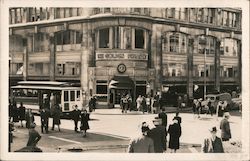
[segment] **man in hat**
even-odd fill
[[[147,122],[143,122],[142,125],[141,129],[142,135],[139,137],[135,139],[131,140],[131,141],[128,148],[128,152],[131,153],[154,153],[154,144],[152,139],[147,135],[149,130],[150,130],[147,124],[145,123]]]
[[[222,141],[229,141],[229,140],[231,137],[231,132],[229,122],[228,120],[230,116],[229,112],[225,112],[223,116],[223,118],[220,123],[221,135]]]
[[[29,134],[29,138],[26,146],[36,147],[36,146],[38,142],[41,138],[40,134],[35,130],[36,124],[35,123],[31,123],[30,125]]]
[[[74,121],[75,129],[74,127],[75,132],[78,132],[78,122],[80,117],[81,111],[79,110],[77,105],[75,105],[74,108],[73,112],[72,110],[70,114],[71,115],[71,119]]]
[[[155,120],[153,120],[153,122],[155,126],[156,127],[152,129],[148,132],[148,136],[154,141],[154,147],[155,153],[164,153],[162,152],[166,151],[166,135],[167,137],[166,129],[163,125],[162,127],[162,120],[159,118],[155,118]]]
[[[205,153],[224,153],[224,151],[221,139],[220,138],[216,136],[217,131],[216,127],[211,127],[213,128],[209,129],[211,136],[208,138],[204,139],[204,141],[202,145],[202,152]]]

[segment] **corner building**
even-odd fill
[[[38,80],[65,81],[79,83],[83,90],[83,94],[88,98],[93,95],[98,96],[98,106],[111,107],[119,103],[121,95],[125,93],[130,93],[135,101],[138,95],[153,95],[157,92],[167,99],[170,104],[174,94],[187,94],[188,98],[201,97],[204,93],[204,85],[206,93],[217,91],[222,92],[241,91],[241,18],[242,14],[240,9],[236,8],[9,8],[9,64],[10,86],[21,80]]]

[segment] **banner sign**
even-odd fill
[[[148,54],[144,53],[96,53],[96,60],[119,60],[123,59],[130,60],[148,60]]]

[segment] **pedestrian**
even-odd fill
[[[141,131],[142,135],[137,138],[131,140],[129,144],[128,151],[130,153],[154,153],[154,145],[153,141],[149,136],[148,138],[148,133],[150,130],[147,124],[145,123],[147,122],[143,122],[142,124]]]
[[[203,99],[201,97],[199,100],[198,98],[197,108],[197,110],[196,108],[198,118],[200,118],[201,110],[202,103],[201,105],[201,103]]]
[[[182,119],[179,115],[179,112],[176,112],[176,114],[174,118],[175,119],[179,122],[177,123],[181,125],[182,121]]]
[[[56,124],[58,127],[59,133],[61,131],[60,128],[61,120],[60,122],[61,112],[62,114],[61,109],[58,103],[56,103],[54,107],[54,111],[52,116],[53,120],[53,123],[51,131],[52,129],[53,131]]]
[[[146,100],[144,96],[142,96],[142,103],[141,101],[142,111],[144,115],[144,112],[147,112],[147,109]]]
[[[48,132],[48,127],[50,112],[48,108],[45,108],[40,111],[41,123],[41,132],[44,133],[44,129],[47,134]]]
[[[174,153],[172,152],[176,153],[176,150],[179,149],[180,143],[179,144],[179,139],[181,135],[181,133],[182,133],[180,124],[179,124],[177,119],[173,119],[173,124],[169,125],[168,132],[170,136],[169,139],[169,148],[171,149],[171,153]]]
[[[182,107],[182,101],[183,103],[182,98],[181,96],[178,96],[177,103],[177,111],[179,111]]]
[[[128,107],[129,111],[132,111],[133,109],[132,101],[133,102],[131,95],[129,93],[128,98]]]
[[[223,118],[220,123],[221,135],[222,142],[223,141],[229,141],[231,138],[231,131],[229,121],[228,121],[230,116],[229,112],[225,112],[223,116]]]
[[[80,117],[81,111],[79,110],[77,105],[73,106],[74,110],[72,112],[71,110],[70,116],[73,121],[74,121],[74,125],[75,127],[74,128],[75,132],[78,132],[78,122]]]
[[[159,109],[159,96],[156,94],[153,99],[153,113],[158,113]]]
[[[216,127],[211,127],[213,128],[209,129],[211,136],[207,138],[205,138],[203,143],[202,146],[202,152],[205,153],[224,153],[224,151],[221,139],[217,136],[216,135],[217,131]]]
[[[146,102],[147,110],[150,114],[151,112],[151,99],[149,94],[146,98]]]
[[[95,95],[93,98],[93,111],[95,111],[96,107],[96,105],[97,99]]]
[[[156,117],[153,121],[153,122],[155,126],[155,127],[148,132],[148,136],[152,139],[154,143],[154,147],[155,153],[162,153],[166,151],[166,137],[167,135],[166,130],[164,126],[162,126],[162,122],[161,119],[157,118]]]
[[[16,102],[14,100],[13,105],[13,110],[12,108],[13,112],[13,121],[14,123],[19,122],[19,113]]]
[[[36,125],[35,123],[31,123],[29,131],[29,138],[26,146],[31,148],[32,149],[36,148],[38,142],[41,138],[41,136],[35,129]]]
[[[87,135],[87,131],[89,128],[88,120],[89,121],[90,120],[89,115],[87,112],[87,110],[83,110],[81,113],[80,118],[81,116],[81,122],[80,131],[81,129],[83,133],[83,137],[86,137]]]
[[[159,112],[158,116],[162,121],[162,127],[163,125],[166,129],[167,125],[167,114],[165,112],[165,108],[161,108],[163,109],[160,109],[160,114]]]
[[[11,101],[11,99],[9,99],[9,119],[12,123],[13,117],[13,105]]]
[[[136,100],[137,107],[137,111],[140,111],[141,109],[142,98],[140,94]]]
[[[195,119],[195,115],[197,111],[196,112],[197,108],[198,104],[197,106],[198,102],[198,100],[196,99],[193,100],[193,105],[192,109],[193,113],[193,116]]]
[[[31,109],[29,108],[28,107],[25,118],[26,122],[26,128],[28,128],[29,129],[31,124],[34,123],[34,116]]]
[[[11,151],[11,143],[13,143],[13,133],[14,129],[14,125],[9,119],[9,144],[8,149],[10,153]]]
[[[126,95],[123,95],[122,100],[121,98],[122,104],[122,113],[127,113],[128,105],[128,99]]]
[[[89,108],[89,112],[92,112],[94,107],[94,101],[93,97],[91,97],[88,104]]]
[[[20,102],[20,106],[18,110],[19,115],[19,119],[21,123],[21,127],[23,127],[23,122],[25,119],[25,113],[26,109],[23,105],[23,102]]]

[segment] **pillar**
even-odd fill
[[[214,73],[215,73],[214,77],[215,75],[214,81],[215,79],[215,86],[214,84],[215,88],[215,91],[216,89],[219,93],[220,91],[220,43],[221,45],[220,40],[216,40],[216,49],[214,62],[215,66],[214,71],[215,69]]]
[[[56,50],[56,46],[55,35],[54,33],[50,33],[49,37],[50,45],[49,47],[50,51],[50,59],[49,72],[50,70],[49,75],[49,80],[51,81],[55,81],[55,66],[56,62],[55,64],[56,60],[55,62],[56,58],[56,53],[55,55]]]
[[[191,99],[193,98],[193,89],[194,91],[193,86],[193,54],[194,48],[193,43],[194,45],[194,39],[190,38],[188,42],[188,47],[187,62],[188,63],[187,66],[187,90],[188,98]]]
[[[27,80],[28,72],[28,43],[26,38],[23,38],[23,80],[26,81]]]
[[[240,82],[237,82],[241,91],[242,91],[242,48],[241,41],[239,40],[237,41],[238,51],[237,49],[238,57],[238,74],[239,72],[238,76],[239,80],[238,81]]]
[[[89,77],[88,72],[89,62],[89,56],[91,53],[89,47],[90,43],[89,45],[89,38],[91,35],[89,33],[89,25],[88,23],[84,23],[82,29],[82,35],[81,52],[81,83],[83,98],[83,106],[84,106],[88,103],[89,95]]]

